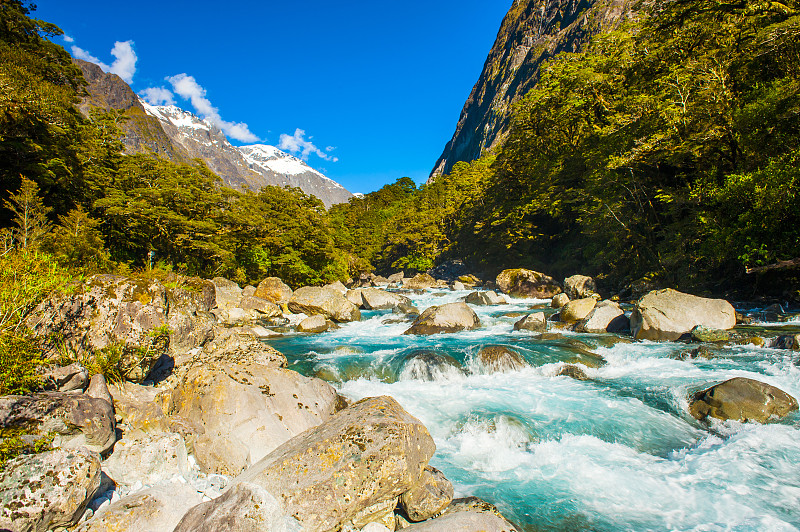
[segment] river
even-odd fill
[[[731,422],[703,425],[688,414],[688,397],[694,392],[735,376],[761,380],[800,399],[799,352],[739,345],[715,348],[713,358],[681,359],[680,354],[693,346],[679,343],[631,342],[622,337],[564,332],[545,340],[528,331],[513,331],[513,324],[534,305],[550,302],[515,298],[506,305],[474,307],[483,324],[475,331],[427,336],[402,336],[410,323],[390,311],[363,311],[361,321],[342,325],[338,330],[316,335],[289,333],[268,343],[287,355],[292,369],[331,381],[344,396],[354,400],[369,396],[390,395],[428,427],[438,448],[431,462],[453,482],[457,496],[476,495],[494,504],[525,531],[599,530],[787,531],[800,529],[800,415],[796,412],[777,422],[765,425]],[[488,345],[505,345],[519,352],[530,366],[519,371],[485,374],[474,359],[479,349]],[[404,361],[412,353],[423,348],[456,358],[463,369],[443,368],[430,380],[420,380]],[[408,295],[419,309],[462,299],[468,292],[434,290]],[[581,363],[588,381],[556,375],[565,363]],[[800,330],[800,324],[763,324],[768,329]]]

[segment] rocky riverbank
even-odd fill
[[[616,342],[640,339],[688,342],[686,357],[703,356],[701,350],[738,342],[797,350],[798,335],[756,336],[735,329],[737,314],[730,303],[666,290],[650,291],[632,305],[600,296],[592,278],[574,275],[561,283],[539,272],[508,270],[489,283],[467,274],[447,281],[424,274],[412,278],[364,276],[349,283],[292,290],[278,279],[267,279],[258,286],[242,288],[225,279],[204,280],[176,277],[166,280],[95,275],[69,296],[54,296],[41,304],[27,322],[48,347],[53,361],[73,363],[54,366],[45,380],[51,389],[31,396],[0,397],[0,419],[4,439],[13,429],[27,439],[51,439],[53,450],[8,461],[0,479],[0,526],[13,530],[42,530],[63,527],[84,530],[399,530],[515,530],[491,504],[474,498],[454,499],[453,485],[430,463],[436,448],[427,428],[390,397],[368,397],[352,404],[326,381],[287,369],[287,357],[262,341],[288,332],[321,333],[361,319],[361,312],[389,311],[410,336],[466,333],[483,327],[475,309],[505,304],[508,297],[553,299],[520,316],[514,328],[530,335],[555,335],[576,331],[604,335]],[[749,378],[713,382],[687,399],[687,412],[705,424],[709,418],[767,423],[797,410],[796,399],[778,388]],[[512,348],[482,348],[477,361],[486,373],[519,371],[528,364]],[[460,301],[417,309],[407,296],[433,288],[462,290],[475,287]],[[439,355],[419,353],[407,367],[424,380],[451,363]],[[110,352],[120,381],[109,384],[99,373],[90,377],[86,368],[109,363]],[[583,379],[592,364],[564,366],[562,375]]]

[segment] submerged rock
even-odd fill
[[[100,458],[97,454],[85,449],[57,449],[45,453],[20,456],[9,461],[0,475],[0,529],[17,532],[42,531],[74,525],[81,517],[87,505],[97,492],[101,482]]]
[[[776,387],[748,378],[736,377],[697,393],[691,399],[689,408],[691,415],[700,420],[712,417],[724,420],[730,419],[740,421],[755,421],[763,424],[774,418],[780,418],[793,411],[798,410],[798,404],[796,399]]]
[[[704,298],[683,293],[670,289],[651,291],[638,301],[630,317],[631,332],[636,339],[664,341],[673,341],[700,325],[713,329],[728,330],[736,325],[735,311],[732,305],[725,300]]]
[[[530,270],[520,268],[505,270],[498,275],[496,279],[496,285],[501,291],[514,297],[529,298],[551,298],[558,293],[562,291],[561,286],[555,279],[544,274]]]
[[[310,315],[319,314],[338,322],[359,321],[361,317],[358,308],[340,293],[329,288],[311,287],[302,287],[294,292],[288,304],[288,308],[293,312]]]
[[[477,356],[477,361],[480,367],[487,373],[518,371],[528,366],[524,358],[516,351],[504,346],[485,346],[479,352]]]
[[[244,482],[255,485],[274,495],[288,514],[298,519],[306,531],[323,531],[338,530],[343,524],[353,519],[363,510],[397,498],[420,482],[424,469],[435,450],[434,442],[424,425],[406,412],[393,398],[384,396],[364,399],[347,408],[321,425],[288,441],[234,480],[235,485]],[[224,501],[216,500],[206,504],[204,512],[210,516]],[[199,520],[194,526],[201,529]]]
[[[480,320],[474,311],[466,304],[462,302],[450,303],[439,306],[432,306],[425,310],[415,321],[409,329],[404,332],[404,334],[415,334],[426,335],[440,333],[453,333],[465,330],[471,330],[480,327]]]
[[[431,351],[415,351],[408,355],[404,361],[400,373],[400,377],[405,380],[435,381],[449,378],[455,376],[462,375],[464,372],[460,364],[451,356]]]
[[[586,374],[585,371],[578,366],[573,364],[564,364],[559,370],[556,374],[556,376],[566,376],[578,380],[582,381],[589,380],[589,378]]]

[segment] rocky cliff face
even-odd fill
[[[483,151],[494,147],[500,143],[507,133],[513,104],[524,96],[538,82],[540,65],[562,51],[577,52],[591,35],[601,29],[613,26],[629,13],[629,0],[515,0],[503,21],[495,43],[487,58],[482,72],[463,108],[454,134],[434,167],[429,180],[448,172],[457,161],[471,161],[479,158]]]
[[[296,187],[319,198],[327,206],[348,201],[352,194],[337,183],[312,168],[304,162],[272,146],[265,145],[233,146],[219,128],[191,113],[174,106],[152,106],[141,100],[125,82],[116,75],[103,72],[97,65],[76,59],[87,81],[87,93],[78,106],[87,117],[92,107],[122,111],[127,120],[120,123],[124,134],[123,142],[126,153],[152,153],[176,162],[186,162],[198,157],[230,187],[257,191],[266,185]]]

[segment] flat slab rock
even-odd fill
[[[712,329],[725,330],[733,328],[736,324],[735,310],[731,304],[725,300],[704,298],[668,289],[649,292],[638,301],[630,317],[630,326],[633,337],[640,340],[672,341],[676,340],[699,325]]]

